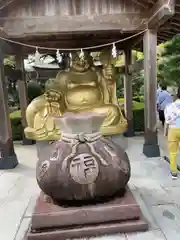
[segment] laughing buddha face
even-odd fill
[[[93,62],[92,58],[89,53],[85,52],[84,51],[84,56],[81,57],[80,54],[80,52],[73,52],[72,55],[72,69],[76,70],[74,71],[82,72],[86,72],[91,66]]]

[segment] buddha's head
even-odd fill
[[[71,68],[76,71],[80,72],[84,72],[88,70],[91,66],[93,62],[92,59],[92,58],[89,53],[85,51],[84,53],[83,51],[84,55],[83,58],[80,53],[81,52],[73,52],[72,55],[72,63]]]

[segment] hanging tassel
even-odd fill
[[[79,55],[80,60],[81,59],[84,59],[84,52],[82,48],[81,51]]]
[[[117,56],[117,52],[115,43],[113,43],[112,52],[113,59],[114,58],[118,57]]]
[[[38,64],[36,65],[40,64],[40,59],[41,55],[38,50],[38,47],[36,47],[35,58],[35,65]]]
[[[59,63],[60,62],[62,61],[62,57],[59,51],[59,49],[57,49],[56,53],[56,57]]]
[[[72,53],[70,51],[69,56],[69,67],[73,66],[72,65]]]

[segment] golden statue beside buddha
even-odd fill
[[[56,140],[60,138],[60,130],[56,124],[55,117],[59,117],[67,112],[71,112],[75,113],[92,111],[101,114],[105,114],[106,118],[101,127],[101,131],[103,135],[111,135],[123,133],[127,127],[127,122],[120,109],[116,95],[116,83],[114,73],[114,69],[112,65],[108,54],[101,54],[100,59],[103,65],[103,70],[100,70],[93,66],[93,61],[91,56],[85,52],[83,57],[80,57],[78,53],[72,53],[72,63],[69,70],[59,72],[55,78],[47,82],[45,93],[32,101],[29,105],[26,112],[26,117],[28,126],[25,130],[25,134],[27,138],[38,140]]]

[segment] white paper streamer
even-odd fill
[[[117,52],[115,43],[113,43],[112,52],[113,59],[114,58],[118,57],[117,56]]]
[[[38,47],[36,47],[35,58],[35,64],[41,64],[41,63],[40,59],[41,55],[38,50]]]
[[[59,63],[60,62],[62,61],[62,57],[59,51],[59,49],[57,49],[56,53],[56,57]]]
[[[82,48],[81,51],[79,55],[80,58],[83,59],[84,59],[84,52]]]

